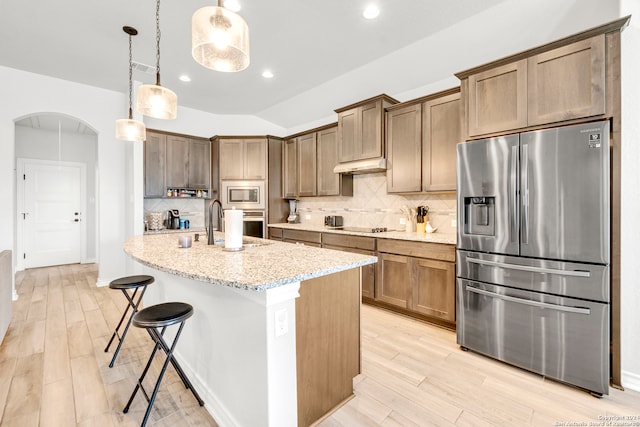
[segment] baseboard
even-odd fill
[[[190,365],[183,360],[185,360],[180,354],[178,350],[176,350],[176,357],[187,376],[194,386],[198,393],[205,403],[204,407],[214,419],[219,427],[235,427],[241,424],[229,413],[221,402],[217,399],[215,395],[203,382],[200,376],[194,372]]]
[[[101,287],[108,286],[111,281],[112,280],[104,279],[103,279],[99,277],[97,280],[96,285],[97,287]]]
[[[626,371],[622,371],[621,379],[622,385],[625,389],[629,389],[640,392],[640,374],[630,372]]]
[[[88,264],[97,263],[97,262],[96,258],[88,258],[81,261],[81,264]]]

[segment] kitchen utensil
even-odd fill
[[[427,222],[425,228],[426,233],[433,233],[437,231],[437,227],[433,228],[429,222]]]

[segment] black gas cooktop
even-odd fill
[[[338,227],[340,228],[335,228],[345,231],[358,232],[365,233],[377,233],[389,231],[386,227]]]

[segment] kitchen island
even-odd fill
[[[184,301],[194,306],[195,316],[188,320],[176,350],[177,357],[204,400],[208,409],[220,426],[306,426],[318,420],[352,396],[352,380],[360,371],[360,267],[377,262],[375,257],[246,237],[244,251],[227,251],[220,245],[207,245],[204,236],[190,248],[179,248],[177,234],[134,236],[125,243],[124,251],[140,264],[138,273],[151,274],[157,281],[146,290],[144,306],[167,301]]]

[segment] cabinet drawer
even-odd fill
[[[455,246],[447,244],[422,242],[418,242],[379,238],[377,241],[378,252],[384,252],[408,256],[432,259],[444,261],[455,262]]]
[[[269,228],[268,235],[270,239],[277,240],[282,240],[283,234],[283,229],[279,228]]]
[[[297,230],[283,229],[283,240],[290,241],[297,241],[310,243],[314,243],[321,244],[321,233],[301,230]]]
[[[328,245],[339,246],[347,248],[352,248],[373,251],[375,250],[375,240],[374,238],[359,236],[345,235],[330,233],[323,233],[322,239],[323,245]]]

